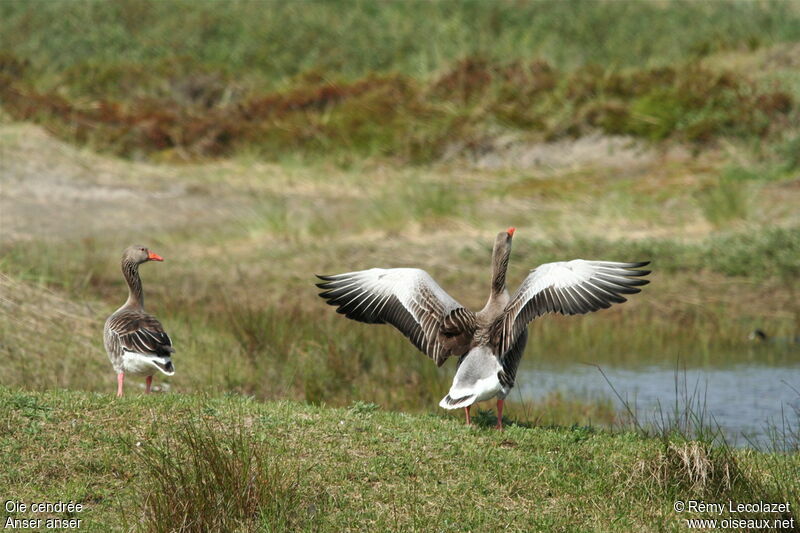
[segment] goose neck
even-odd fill
[[[135,307],[143,309],[144,305],[144,299],[141,279],[138,270],[139,264],[133,261],[123,260],[122,265],[122,271],[128,285],[129,291],[128,298],[125,304],[126,307]]]

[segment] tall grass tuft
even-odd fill
[[[789,383],[783,382],[783,386],[789,386],[798,396],[793,404],[783,407],[779,421],[771,420],[766,423],[768,442],[766,446],[756,442],[749,441],[750,445],[755,449],[765,452],[760,458],[762,468],[770,472],[777,491],[786,501],[795,502],[800,502],[800,489],[791,480],[800,479],[800,391]]]
[[[738,175],[732,172],[724,172],[714,185],[699,194],[697,200],[706,220],[718,228],[737,220],[745,220],[750,210],[750,204],[749,200],[750,188],[744,180],[737,179]]]
[[[197,532],[314,530],[320,522],[319,503],[306,498],[299,472],[290,472],[281,464],[279,451],[251,437],[241,421],[225,426],[202,419],[178,424],[164,441],[155,443],[134,443],[132,447],[146,476],[140,487],[142,512],[140,521],[135,525],[140,531],[161,532]]]
[[[696,385],[690,393],[684,368],[682,377],[680,368],[676,367],[675,378],[675,400],[671,411],[664,412],[661,408],[654,418],[649,420],[640,418],[635,408],[621,396],[602,370],[597,367],[628,415],[625,429],[631,429],[645,438],[657,438],[660,442],[658,453],[636,464],[634,476],[643,476],[651,481],[656,489],[676,499],[692,498],[717,499],[725,497],[740,501],[796,502],[799,496],[796,485],[790,482],[800,476],[800,456],[796,452],[798,444],[797,429],[800,418],[800,408],[793,408],[793,415],[783,415],[780,428],[773,422],[768,433],[769,441],[766,445],[756,442],[749,442],[754,449],[766,452],[758,456],[755,471],[770,472],[766,482],[765,477],[744,466],[743,454],[753,455],[753,450],[743,452],[734,447],[706,408],[704,392]],[[779,516],[761,516],[756,513],[732,513],[740,518],[793,518],[790,511]]]

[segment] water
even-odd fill
[[[619,395],[628,403],[640,422],[651,422],[674,417],[676,402],[680,414],[688,403],[695,414],[705,411],[705,421],[713,427],[719,426],[729,444],[739,446],[768,445],[770,441],[768,430],[771,423],[781,429],[783,416],[796,431],[800,412],[800,357],[794,357],[794,362],[784,362],[779,365],[762,365],[757,363],[735,364],[723,367],[679,368],[653,365],[628,368],[601,364],[602,370]],[[517,384],[524,399],[540,399],[554,392],[559,392],[565,397],[577,397],[584,400],[611,399],[622,412],[625,408],[597,367],[583,364],[566,365],[532,361],[524,361],[517,378]]]

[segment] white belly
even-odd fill
[[[148,356],[135,352],[124,351],[123,354],[123,370],[126,374],[142,376],[151,376],[159,372],[168,375],[173,375],[175,370],[165,371],[156,361],[164,364],[172,360],[169,358],[160,358],[156,359],[151,356]]]
[[[479,380],[474,386],[474,390],[478,392],[475,402],[484,401],[495,397],[501,392],[503,388],[498,378],[496,372],[493,376]]]

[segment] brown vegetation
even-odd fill
[[[762,88],[739,72],[714,70],[695,62],[683,66],[621,71],[589,66],[563,73],[544,61],[497,63],[480,57],[464,59],[435,78],[422,82],[401,74],[370,74],[358,80],[341,80],[316,70],[294,78],[286,89],[268,92],[254,90],[249,93],[220,75],[189,71],[173,77],[167,91],[134,91],[128,100],[69,98],[54,92],[39,92],[25,79],[26,62],[6,54],[0,60],[0,92],[5,110],[15,119],[37,121],[61,137],[123,155],[176,153],[182,159],[226,155],[241,147],[252,146],[270,157],[290,149],[311,152],[342,150],[368,155],[393,155],[415,161],[435,159],[456,142],[476,151],[499,125],[502,130],[530,132],[546,139],[580,136],[596,131],[637,136],[653,140],[672,138],[695,143],[709,143],[722,136],[763,136],[786,128],[795,105],[793,95],[779,88]]]

